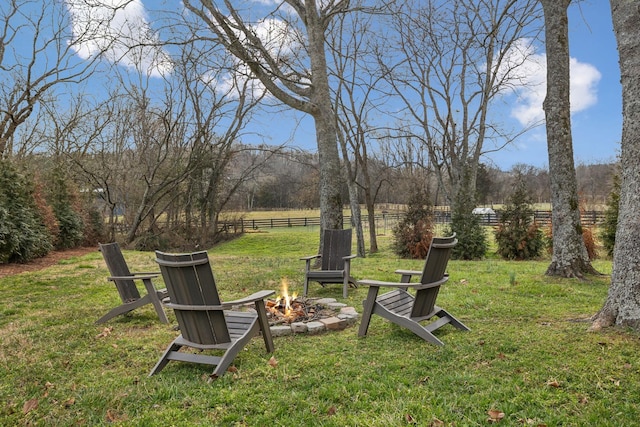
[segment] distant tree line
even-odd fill
[[[194,148],[168,144],[138,144],[126,147],[111,145],[103,151],[73,150],[57,156],[50,153],[36,153],[2,162],[3,184],[0,190],[0,215],[4,215],[0,236],[2,261],[24,261],[44,254],[54,248],[66,248],[117,238],[141,249],[168,247],[191,247],[211,244],[224,236],[218,234],[217,220],[222,213],[267,210],[318,208],[318,155],[309,152],[265,146],[252,147],[236,143],[223,144],[217,140],[217,144]],[[374,203],[381,205],[408,205],[421,183],[428,183],[428,200],[431,205],[445,202],[439,194],[438,181],[428,169],[394,165],[380,156],[368,165],[379,189]],[[549,203],[548,174],[545,169],[522,165],[507,171],[481,164],[476,190],[481,205],[501,205],[508,202],[519,176],[525,183],[532,203]],[[583,201],[594,209],[602,209],[614,186],[615,164],[579,165],[578,180]],[[226,163],[214,163],[225,152]],[[23,235],[22,243],[13,241],[19,235]],[[349,192],[345,183],[342,192]]]

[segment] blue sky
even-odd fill
[[[614,161],[619,149],[622,123],[620,78],[615,37],[612,26],[609,2],[605,0],[584,0],[578,5],[572,5],[569,9],[570,53],[573,60],[572,67],[572,80],[577,81],[586,81],[590,86],[587,94],[581,90],[576,90],[572,94],[572,104],[588,105],[572,114],[572,130],[575,164],[583,163],[587,164]],[[544,126],[539,126],[520,137],[515,143],[499,152],[492,153],[481,161],[493,164],[506,171],[516,164],[521,163],[545,168],[548,164],[548,156],[546,144],[546,131]],[[315,141],[313,122],[306,117],[295,131],[295,142],[306,148],[313,148]],[[278,123],[284,125],[287,121],[294,122],[293,114],[281,114]],[[532,110],[537,107],[537,114],[542,114],[541,103],[545,93],[541,93],[537,98],[541,101],[538,106],[526,106]],[[274,141],[281,137],[288,137],[288,133],[276,133]],[[600,80],[594,81],[594,69]],[[576,99],[589,96],[590,100]],[[286,132],[291,131],[292,127],[286,127]],[[543,50],[539,54],[544,55]]]
[[[615,36],[613,32],[609,2],[605,0],[587,0],[578,5],[572,5],[569,10],[570,55],[580,63],[592,65],[600,74],[600,79],[594,87],[595,100],[593,105],[572,114],[572,130],[575,164],[606,162],[614,160],[618,153],[622,126],[622,113],[620,76]],[[492,154],[491,159],[504,170],[516,163],[524,163],[541,167],[548,165],[545,128],[542,126],[526,134],[518,140],[514,146],[498,153]],[[572,79],[578,79],[582,76],[572,70]]]
[[[609,2],[605,0],[583,0],[569,8],[570,50],[572,61],[572,124],[574,151],[576,163],[594,163],[613,161],[618,153],[621,130],[621,92],[616,44],[612,27]],[[278,109],[278,113],[263,115],[250,128],[265,139],[247,142],[279,144],[286,141],[306,149],[315,150],[315,134],[312,120],[299,114]],[[548,163],[545,130],[544,126],[539,126],[523,135],[512,145],[481,160],[507,170],[518,162],[544,168]],[[526,70],[530,81],[536,83],[520,91],[507,100],[507,110],[502,113],[505,123],[516,128],[522,127],[529,121],[543,118],[541,104],[544,97],[544,69],[538,66]],[[145,7],[160,7],[151,0],[133,0],[115,23],[121,26],[126,24],[133,39],[138,36],[137,32],[144,33],[149,17]],[[86,58],[101,47],[86,45],[84,51],[77,52]],[[545,62],[543,47],[534,53],[541,63]],[[113,52],[113,57],[120,57],[126,63],[127,58],[119,52]],[[123,0],[102,0],[106,3],[122,4]],[[79,0],[66,0],[71,5],[84,3]],[[153,60],[158,68],[157,62],[163,59],[156,56]],[[167,7],[172,1],[162,3]],[[274,0],[259,0],[268,3]]]

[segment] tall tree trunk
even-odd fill
[[[361,216],[361,211],[359,201],[358,186],[353,180],[349,179],[347,183],[349,193],[349,197],[351,216],[351,227],[356,233],[356,245],[357,255],[360,257],[366,257],[365,246]]]
[[[546,271],[546,275],[568,277],[583,277],[585,273],[598,273],[591,265],[582,236],[577,188],[577,182],[573,156],[569,99],[570,77],[570,62],[568,38],[568,22],[567,9],[571,0],[541,0],[545,21],[547,64],[547,93],[543,106],[545,113],[550,176],[551,180],[553,251],[551,263]]]
[[[379,249],[377,243],[377,229],[375,219],[375,205],[374,201],[369,192],[365,195],[365,202],[367,210],[369,229],[370,249],[370,253],[377,253]]]
[[[312,113],[315,123],[320,171],[320,189],[321,234],[323,229],[339,229],[343,227],[343,220],[341,192],[342,173],[340,163],[336,125],[328,76],[325,47],[326,40],[320,15],[315,2],[306,2],[306,13],[308,37],[308,46],[312,72],[311,75],[313,91],[310,101],[313,106]]]
[[[622,325],[640,330],[640,239],[640,223],[637,218],[640,207],[640,125],[640,81],[638,77],[640,70],[640,10],[636,1],[622,0],[610,0],[613,24],[617,39],[621,74],[623,111],[623,123],[621,149],[621,182],[618,219],[613,258],[613,269],[608,296],[603,308],[594,318],[593,328],[598,329],[603,326]]]

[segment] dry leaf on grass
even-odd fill
[[[492,409],[488,411],[489,418],[490,417],[487,422],[496,423],[502,420],[505,416],[505,414],[501,411],[494,409]]]
[[[268,363],[271,367],[276,368],[278,364],[277,360],[273,356],[269,359]]]
[[[36,397],[25,402],[23,406],[23,414],[26,414],[31,411],[37,408],[39,403],[38,399]]]
[[[107,422],[110,423],[121,423],[124,421],[126,421],[127,417],[120,414],[116,411],[112,409],[108,409],[105,417]]]
[[[96,334],[96,338],[101,338],[109,336],[113,330],[113,327],[105,327],[101,333],[97,335]]]

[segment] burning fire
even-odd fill
[[[316,311],[315,307],[308,307],[303,300],[298,300],[296,292],[289,296],[288,287],[288,282],[283,279],[281,286],[280,293],[275,300],[269,300],[266,302],[266,306],[271,319],[272,323],[290,323],[308,318],[309,314],[309,311],[315,312]]]
[[[283,306],[283,311],[285,316],[291,316],[292,312],[292,303],[297,297],[296,292],[289,296],[288,291],[288,282],[283,279],[281,286],[281,295],[278,295],[275,302],[275,306]]]

